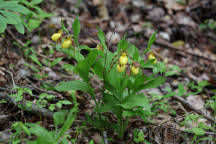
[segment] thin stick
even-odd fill
[[[29,107],[26,106],[26,100],[24,100],[21,102],[16,102],[15,99],[10,96],[9,96],[5,93],[0,93],[0,99],[5,99],[10,102],[14,104],[16,106],[21,105],[27,108],[31,109],[31,112],[41,115],[45,116],[46,117],[53,118],[53,112],[50,111],[44,108],[40,108],[38,107],[34,104],[33,104]]]
[[[199,114],[203,115],[205,118],[212,122],[214,122],[214,118],[209,115],[208,115],[203,111],[196,109],[193,105],[189,104],[185,99],[184,101],[184,98],[177,96],[173,96],[172,98],[180,102],[185,106]]]
[[[13,86],[14,89],[16,86],[13,75],[13,73],[9,71],[2,67],[0,67],[0,70],[4,71],[10,74],[12,80]]]

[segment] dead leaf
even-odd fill
[[[100,135],[99,133],[94,133],[94,136],[93,134],[92,138],[95,144],[101,144],[103,140],[103,139]]]
[[[169,9],[177,11],[184,10],[186,7],[186,5],[182,5],[178,4],[176,0],[164,0],[165,4],[165,6],[168,10]]]

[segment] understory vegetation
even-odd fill
[[[188,50],[190,46],[186,40],[178,39],[184,35],[180,33],[175,40],[162,31],[162,27],[157,26],[152,19],[141,24],[141,29],[146,29],[150,31],[139,31],[137,19],[132,23],[122,20],[126,23],[130,23],[127,30],[122,31],[119,35],[121,23],[115,23],[108,18],[115,15],[107,12],[105,0],[89,2],[79,1],[71,1],[73,4],[72,15],[67,16],[62,8],[68,7],[54,0],[45,1],[41,0],[13,0],[9,1],[0,0],[0,49],[11,46],[10,50],[0,53],[0,111],[0,124],[3,125],[0,131],[0,143],[6,143],[17,144],[21,143],[32,144],[84,144],[141,143],[145,144],[156,143],[207,143],[212,144],[216,142],[216,94],[215,75],[207,79],[205,73],[197,79],[196,74],[189,71],[193,69],[183,67],[189,63],[189,59],[179,60],[188,56],[196,57],[190,61],[202,59],[212,62],[215,66],[215,53],[212,57],[198,55],[194,49]],[[211,39],[216,26],[215,19],[210,17],[196,25],[202,31],[209,32],[209,43],[215,48],[216,41]],[[190,1],[178,1],[171,8],[165,4],[168,14],[164,16],[166,22],[172,20],[170,16],[184,6],[189,5]],[[82,13],[88,9],[88,15],[94,16],[95,11],[102,20],[88,21],[87,16]],[[179,54],[171,60],[171,52],[158,50],[162,47],[169,48]],[[124,9],[128,14],[132,11],[127,3],[119,0],[114,2],[125,5]],[[123,13],[117,20],[126,19]],[[195,73],[201,73],[206,70],[202,68]],[[47,5],[50,6],[49,13],[45,10]],[[182,22],[177,29],[183,29]],[[173,7],[177,7],[174,12],[170,12]],[[171,43],[164,42],[161,36],[165,39]],[[195,27],[191,20],[189,25]],[[174,25],[168,23],[168,27],[173,27]],[[64,16],[53,16],[60,13]],[[1,132],[7,129],[7,134]],[[91,7],[96,9],[92,13]],[[112,3],[107,0],[107,5]],[[136,2],[130,2],[136,6]],[[145,40],[145,46],[143,41],[142,36]],[[107,26],[113,24],[112,28]],[[157,16],[152,12],[153,17]]]

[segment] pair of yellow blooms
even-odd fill
[[[123,72],[125,70],[127,62],[128,62],[128,58],[126,53],[124,52],[123,52],[120,57],[119,60],[118,64],[117,65],[117,71],[119,72]],[[139,66],[137,66],[133,65],[131,69],[131,72],[135,75],[137,75],[139,72]]]
[[[117,65],[117,71],[119,72],[123,72],[125,70],[127,62],[128,62],[128,58],[126,53],[122,53],[119,59],[119,63]],[[131,70],[131,72],[135,75],[137,75],[139,72],[139,65],[133,64]],[[157,62],[157,60],[154,54],[152,53],[151,52],[148,56],[148,60],[153,60],[153,63],[156,64]]]
[[[52,40],[56,42],[59,42],[63,36],[63,33],[61,29],[58,33],[54,33],[51,37]],[[72,45],[72,41],[73,42],[71,37],[67,37],[63,42],[62,44],[62,48],[68,48]]]

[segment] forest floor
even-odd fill
[[[11,127],[13,123],[20,121],[30,123],[40,122],[43,127],[50,129],[53,127],[52,112],[49,108],[51,104],[55,104],[59,101],[69,100],[67,93],[61,93],[48,88],[64,81],[79,79],[77,75],[72,72],[74,61],[68,59],[66,55],[58,51],[53,50],[53,43],[50,36],[61,28],[61,18],[70,32],[75,16],[78,16],[81,24],[81,30],[79,42],[92,48],[96,47],[98,42],[97,35],[97,27],[99,27],[105,32],[107,39],[114,33],[110,48],[111,51],[115,51],[117,42],[126,34],[128,41],[134,44],[143,52],[147,45],[150,37],[157,29],[157,37],[152,49],[156,55],[159,61],[165,62],[167,66],[177,65],[181,70],[178,74],[168,77],[166,83],[162,86],[144,92],[149,94],[149,96],[157,95],[164,95],[165,86],[169,86],[173,91],[177,91],[182,88],[184,93],[182,97],[175,96],[167,99],[159,104],[158,109],[158,114],[152,118],[154,123],[144,123],[142,119],[136,118],[131,119],[123,140],[119,140],[116,135],[111,129],[106,130],[109,143],[115,143],[134,144],[134,129],[143,130],[145,139],[150,143],[165,144],[170,144],[191,143],[194,138],[194,134],[184,131],[194,125],[198,125],[202,122],[207,126],[212,126],[215,122],[213,111],[208,104],[212,101],[215,94],[216,84],[216,1],[208,0],[191,0],[187,3],[180,4],[172,0],[156,0],[152,1],[134,0],[107,0],[105,5],[99,0],[85,0],[81,1],[71,0],[56,0],[53,4],[53,0],[44,1],[40,6],[45,11],[55,15],[50,18],[44,19],[40,27],[23,35],[19,34],[13,27],[8,27],[4,37],[0,37],[0,128],[0,140],[4,141],[8,141],[13,131]],[[93,111],[95,104],[90,97],[78,91],[79,112],[70,134],[73,138],[76,127],[80,127],[81,131],[77,137],[77,144],[88,143],[91,139],[97,144],[105,139],[103,133],[89,124],[85,125],[87,127],[81,127],[86,120],[86,112],[90,117],[94,115]],[[32,101],[34,103],[39,100],[42,93],[55,96],[55,100],[43,102],[42,100],[39,102],[43,108],[35,109],[32,112],[26,111],[18,106],[9,96],[15,93],[14,86],[30,89],[33,94],[24,93],[24,99]],[[216,137],[215,131],[207,130],[205,135],[198,137],[194,143],[213,144]],[[63,109],[70,109],[73,105],[65,103],[58,107],[55,107],[54,112]],[[54,60],[59,57],[62,57],[59,61],[51,67],[49,62]],[[103,85],[95,80],[95,89]],[[183,124],[186,120],[188,118],[192,125]],[[207,140],[197,140],[207,136]],[[115,121],[114,117],[109,116],[111,120]],[[186,95],[190,92],[194,92],[194,94]]]

